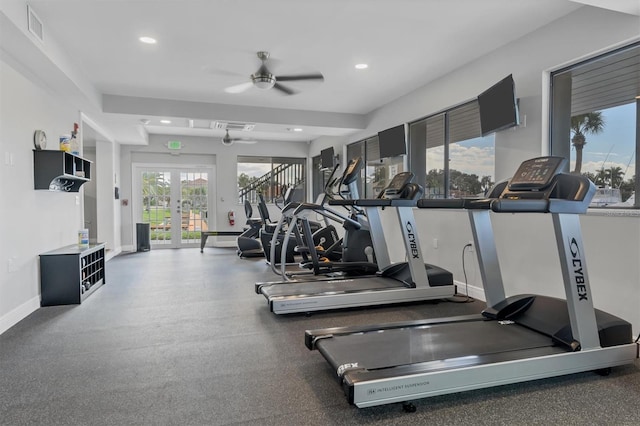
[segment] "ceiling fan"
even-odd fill
[[[223,145],[228,146],[233,145],[231,144],[236,143],[253,144],[257,142],[256,140],[240,138],[234,138],[230,137],[229,132],[227,129],[226,132],[221,141]]]
[[[266,63],[270,56],[269,52],[264,51],[260,51],[256,53],[261,62],[259,69],[254,73],[249,76],[250,81],[236,85],[228,87],[224,90],[228,93],[241,93],[252,87],[256,87],[263,90],[271,89],[275,89],[286,95],[292,95],[298,93],[291,88],[281,84],[280,82],[310,80],[324,81],[324,77],[321,73],[317,73],[293,75],[286,75],[276,76],[268,70]]]

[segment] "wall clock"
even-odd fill
[[[34,145],[37,150],[40,150],[45,149],[47,140],[46,133],[42,130],[36,130],[34,133]]]

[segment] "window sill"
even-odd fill
[[[591,216],[599,216],[622,217],[640,217],[640,209],[618,208],[588,208],[587,214]]]

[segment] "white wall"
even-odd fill
[[[180,137],[183,146],[179,156],[171,155],[166,147],[167,140],[175,140],[176,136],[150,135],[150,141],[148,146],[121,146],[121,170],[122,176],[121,199],[129,199],[128,206],[121,206],[122,244],[123,250],[135,250],[134,231],[135,223],[140,220],[134,216],[132,198],[133,200],[132,163],[143,158],[146,163],[178,164],[184,163],[184,157],[197,154],[204,161],[215,162],[216,198],[215,224],[211,229],[220,230],[242,230],[244,223],[244,208],[238,203],[237,184],[237,168],[237,155],[269,156],[281,156],[299,158],[307,158],[309,144],[297,142],[269,141],[261,141],[255,144],[235,144],[231,146],[225,146],[217,139],[201,137]],[[235,227],[229,226],[226,213],[231,210],[235,211],[236,217]],[[269,210],[272,220],[278,220],[278,210],[274,208]]]
[[[78,229],[82,228],[82,210],[79,193],[65,193],[34,190],[33,133],[36,129],[44,129],[48,137],[47,149],[58,149],[58,135],[70,133],[74,122],[79,122],[79,112],[66,102],[59,94],[51,92],[46,86],[37,84],[27,79],[11,65],[2,60],[0,64],[0,115],[1,119],[0,134],[2,181],[0,188],[0,233],[2,240],[0,251],[0,334],[40,306],[39,267],[39,253],[44,252],[77,242]]]

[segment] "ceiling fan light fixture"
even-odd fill
[[[251,79],[253,83],[257,88],[264,89],[269,89],[273,87],[276,83],[276,79],[273,74],[267,73],[257,73],[251,75]]]

